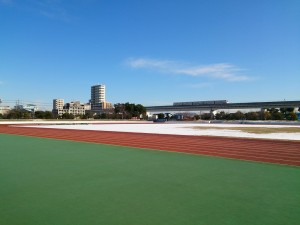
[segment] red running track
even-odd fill
[[[93,131],[79,130],[59,129],[43,128],[19,127],[4,125],[0,125],[0,133],[48,138],[86,142],[107,144],[149,149],[170,151],[204,155],[251,161],[272,163],[296,166],[300,166],[300,142],[294,141],[270,140],[220,137],[195,136],[175,135],[152,134],[121,132]]]

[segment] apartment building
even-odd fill
[[[90,103],[82,104],[78,101],[73,101],[69,103],[64,103],[64,99],[54,99],[53,102],[53,108],[52,112],[56,115],[61,116],[65,113],[67,113],[75,115],[84,115],[88,112],[90,113],[97,114],[108,111],[113,109],[113,104],[105,101],[105,85],[102,84],[98,85],[91,86],[91,96]]]
[[[102,112],[113,108],[113,107],[112,103],[108,102],[106,102],[106,98],[105,93],[106,95],[106,90],[105,85],[101,84],[102,85],[97,85],[91,86],[91,101],[90,99],[91,107],[91,112],[96,113]]]
[[[63,108],[64,113],[67,113],[75,115],[85,115],[86,111],[86,110],[90,110],[90,104],[81,104],[80,101],[73,101],[75,102],[66,103]]]
[[[80,101],[75,101],[68,103],[64,104],[64,100],[62,99],[54,99],[53,102],[53,108],[52,112],[57,115],[60,116],[61,116],[66,113],[67,113],[75,115],[83,115],[87,112],[86,111],[91,109],[91,108],[90,104],[86,103],[87,104],[81,104]]]
[[[53,114],[59,115],[60,116],[64,114],[65,113],[63,108],[64,106],[64,99],[54,99],[53,102],[53,111],[52,109]]]
[[[91,86],[91,99],[90,101],[91,105],[91,109],[94,110],[101,110],[102,108],[102,103],[105,102],[105,85],[101,84],[102,85],[97,85]]]
[[[64,105],[64,99],[54,99],[53,102],[53,109],[62,109]]]

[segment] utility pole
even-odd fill
[[[16,104],[15,108],[18,109],[19,109],[19,100],[16,100]]]

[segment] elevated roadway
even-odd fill
[[[260,109],[277,108],[296,108],[300,107],[300,101],[276,101],[274,102],[258,102],[238,103],[234,103],[214,104],[192,105],[185,105],[175,106],[171,105],[161,106],[149,106],[145,107],[148,113],[163,112],[177,112],[198,111],[203,111],[207,110],[212,111],[223,109],[252,109],[256,108]]]

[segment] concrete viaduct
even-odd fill
[[[214,104],[192,105],[184,105],[176,106],[172,105],[160,106],[149,106],[145,107],[147,111],[148,114],[158,113],[177,112],[206,111],[210,111],[212,114],[215,110],[226,109],[251,109],[260,108],[262,112],[266,109],[271,108],[299,108],[300,106],[300,101],[275,101],[273,102],[258,102],[238,103],[234,103]]]

